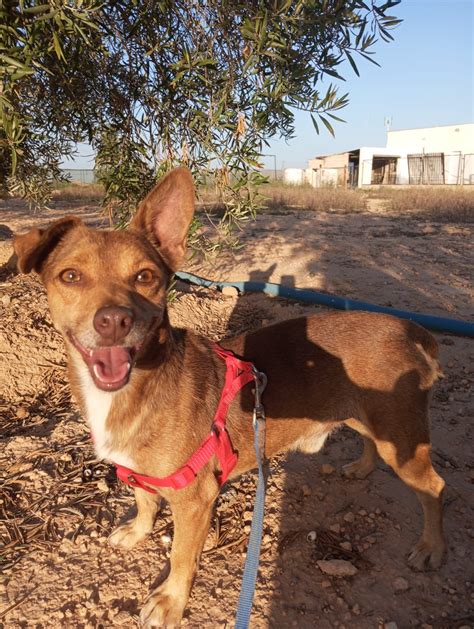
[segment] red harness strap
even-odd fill
[[[184,488],[196,478],[198,472],[210,459],[214,454],[217,456],[221,470],[216,477],[221,487],[237,463],[238,457],[237,453],[233,450],[230,438],[225,426],[229,406],[240,389],[254,379],[254,368],[252,363],[240,360],[230,351],[214,344],[213,348],[215,353],[226,362],[226,374],[225,381],[218,407],[215,414],[210,433],[182,467],[169,476],[159,478],[139,474],[121,465],[115,464],[117,476],[120,480],[133,487],[139,487],[151,493],[158,493],[150,486],[161,487],[170,487],[176,489]]]

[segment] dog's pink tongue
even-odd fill
[[[111,384],[116,383],[124,379],[127,375],[130,369],[131,363],[131,358],[129,348],[115,346],[113,347],[107,347],[97,348],[92,351],[91,358],[91,363],[95,376],[101,381],[107,384]]]

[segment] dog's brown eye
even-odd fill
[[[137,283],[146,285],[151,284],[156,280],[156,276],[154,272],[152,270],[148,269],[142,269],[137,275],[135,279]]]
[[[81,273],[74,269],[67,269],[63,271],[62,271],[59,277],[63,282],[68,283],[76,283],[80,281],[81,279]]]

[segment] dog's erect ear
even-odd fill
[[[140,204],[136,214],[130,224],[131,228],[144,232],[148,238],[159,248],[160,255],[172,271],[176,271],[184,260],[188,230],[194,214],[195,202],[195,191],[191,172],[186,167],[179,167],[170,172],[154,187]]]
[[[50,228],[44,229],[33,228],[25,234],[19,235],[15,235],[13,243],[14,250],[17,256],[17,262],[18,270],[23,273],[29,273],[33,268],[36,272],[40,273],[45,262],[48,256],[58,244],[63,236],[73,227],[83,223],[79,218],[72,216],[68,216],[51,224]]]

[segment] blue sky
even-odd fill
[[[335,123],[335,140],[325,131],[316,136],[309,114],[298,112],[296,116],[296,137],[287,144],[283,141],[273,141],[268,152],[277,154],[277,167],[305,167],[308,159],[316,155],[337,152],[364,146],[385,146],[386,136],[384,121],[385,116],[392,116],[392,129],[401,129],[474,122],[473,92],[474,72],[474,46],[473,42],[474,24],[474,0],[403,0],[391,12],[405,21],[393,32],[394,41],[390,43],[378,42],[374,48],[380,68],[361,59],[358,67],[361,77],[357,77],[347,63],[340,71],[347,81],[340,83],[341,93],[348,91],[350,102],[338,115],[346,120],[345,124]],[[265,158],[266,167],[272,167],[273,159]]]
[[[346,82],[339,82],[341,93],[349,92],[349,105],[338,113],[347,123],[334,123],[335,139],[324,129],[317,136],[308,113],[296,112],[296,137],[288,143],[275,139],[265,153],[276,154],[277,168],[294,167],[305,167],[308,159],[316,155],[336,152],[363,146],[384,146],[386,139],[384,117],[392,117],[392,129],[400,129],[474,122],[474,41],[474,0],[403,0],[392,12],[405,21],[393,32],[394,41],[390,43],[378,42],[374,48],[378,67],[362,59],[358,64],[360,79],[347,64],[340,67]],[[91,168],[93,163],[88,146],[79,146],[80,155],[73,164],[66,162],[65,167]],[[268,157],[263,160],[267,167],[273,168],[273,158]]]

